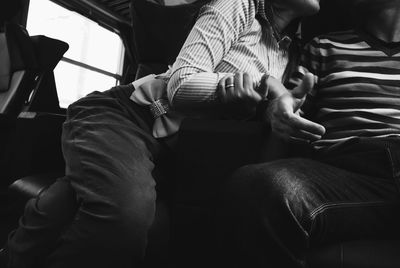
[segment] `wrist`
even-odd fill
[[[261,96],[261,100],[264,100],[268,98],[269,90],[268,79],[269,81],[270,74],[266,73],[264,73],[260,79],[256,84],[255,87],[255,91]]]
[[[266,96],[268,100],[276,99],[286,93],[287,93],[287,90],[283,84],[273,76],[269,76],[267,80],[265,81],[268,89],[268,95]]]

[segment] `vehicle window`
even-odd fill
[[[54,70],[57,89],[60,101],[60,106],[65,107],[74,101],[95,90],[102,91],[118,84],[121,78],[124,52],[124,47],[119,35],[99,25],[95,22],[77,13],[64,8],[48,0],[30,0],[27,24],[27,29],[30,35],[44,35],[67,42],[70,46],[64,57]]]

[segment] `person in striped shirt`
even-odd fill
[[[132,101],[132,93],[138,91],[133,84],[116,87],[104,92],[94,92],[70,105],[67,111],[67,119],[63,126],[62,146],[66,164],[66,177],[52,185],[43,195],[27,204],[24,216],[19,227],[10,237],[8,244],[10,258],[9,267],[99,267],[133,267],[143,259],[147,243],[147,234],[154,219],[156,199],[156,183],[169,174],[171,149],[165,137],[173,133],[165,133],[164,139],[155,139],[152,130],[155,119],[150,110]],[[250,103],[253,109],[265,96],[258,86],[263,78],[269,74],[281,81],[290,57],[286,44],[288,40],[282,33],[294,19],[317,12],[319,8],[319,0],[213,0],[202,8],[196,22],[173,67],[167,88],[169,101],[176,110],[185,111],[196,108],[205,116],[213,107],[222,106],[224,102]],[[218,84],[224,78],[225,85],[223,93],[218,98]],[[77,197],[69,194],[64,190],[70,184]],[[67,200],[81,199],[78,209]],[[264,81],[275,81],[271,78]]]
[[[301,142],[312,147],[312,154],[306,158],[300,151],[299,157],[285,159],[244,167],[235,172],[225,192],[221,220],[225,225],[225,245],[234,257],[233,267],[306,267],[306,251],[311,248],[348,240],[400,238],[400,39],[400,0],[351,0],[355,14],[359,16],[362,23],[355,29],[323,35],[314,39],[305,47],[299,72],[293,76],[293,83],[301,79],[310,86],[295,88],[270,101],[266,113],[275,134],[289,141]]]

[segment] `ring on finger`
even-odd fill
[[[234,84],[232,83],[227,85],[226,84],[226,89],[234,87]]]

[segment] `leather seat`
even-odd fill
[[[2,171],[2,178],[0,185],[5,186],[11,182],[9,179],[15,169],[13,164],[16,157],[14,153],[16,124],[16,119],[21,108],[29,93],[29,86],[34,82],[35,72],[37,65],[36,59],[33,52],[33,47],[23,28],[15,24],[5,24],[2,32],[0,32],[0,122],[2,126],[0,133],[0,168]]]
[[[50,147],[58,137],[55,130],[60,123],[59,119],[62,111],[59,107],[57,95],[52,71],[69,46],[64,42],[43,36],[30,37],[25,28],[17,24],[7,22],[4,27],[4,32],[0,32],[0,120],[2,127],[0,134],[0,163],[3,179],[0,184],[6,186],[11,183],[10,179],[30,174],[38,170],[40,166],[46,169],[50,166],[39,165],[49,159],[51,166],[59,167],[55,160],[62,162],[61,158],[35,156],[35,158],[31,158],[30,149],[41,146],[40,150],[43,156],[48,156],[56,150]],[[38,137],[47,142],[46,146],[38,140],[33,139]],[[48,119],[44,125],[44,118]],[[34,121],[36,126],[31,126]]]

